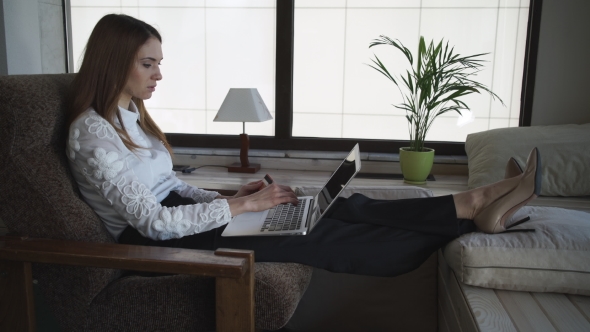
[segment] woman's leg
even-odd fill
[[[327,217],[351,223],[366,223],[411,231],[455,237],[475,229],[472,221],[457,218],[456,205],[452,195],[432,197],[392,200],[375,200],[360,194],[353,194],[350,198],[338,202],[332,213]]]
[[[220,237],[223,229],[218,230],[214,249],[221,248],[233,248],[254,250],[256,262],[292,262],[311,266],[333,272],[375,276],[390,277],[406,273],[418,268],[430,255],[456,237],[437,234],[430,234],[370,224],[352,223],[327,218],[322,220],[311,232],[303,236]]]

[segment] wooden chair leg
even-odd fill
[[[0,260],[0,331],[23,331],[32,332],[36,330],[34,308],[34,298],[32,280],[31,263],[27,262]]]
[[[235,251],[228,249],[218,249],[214,254],[219,256],[238,257],[246,258],[248,266],[246,273],[240,279],[232,278],[216,278],[216,332],[235,332],[244,331],[255,332],[254,311],[254,252]]]

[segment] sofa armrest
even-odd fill
[[[219,249],[215,251],[140,246],[119,244],[79,242],[45,239],[32,239],[24,237],[0,237],[0,295],[0,311],[9,319],[0,320],[0,330],[13,331],[35,331],[34,305],[32,283],[31,263],[41,263],[109,268],[166,273],[173,273],[212,277],[216,277],[216,317],[217,331],[254,331],[254,252],[245,250]]]

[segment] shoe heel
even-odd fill
[[[509,229],[513,227],[521,224],[530,220],[530,216],[528,216],[524,218],[513,223],[506,227],[504,228]]]
[[[526,232],[535,232],[535,229],[513,229],[511,230],[506,230],[502,233],[509,233]],[[498,232],[497,234],[499,234]]]

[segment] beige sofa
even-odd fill
[[[491,234],[476,233],[466,234],[448,244],[439,254],[438,288],[439,292],[439,331],[590,331],[590,124],[500,129],[469,135],[466,144],[469,167],[469,186],[475,187],[499,180],[503,174],[503,166],[509,157],[514,156],[523,164],[530,148],[538,147],[542,158],[543,186],[540,197],[516,212],[512,220],[529,216],[532,220],[514,228],[536,229],[534,232]]]

